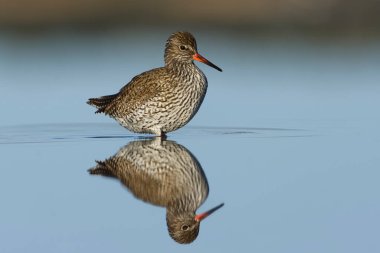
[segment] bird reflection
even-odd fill
[[[209,190],[206,177],[197,159],[184,147],[172,141],[166,140],[159,138],[153,138],[155,139],[134,141],[121,148],[115,155],[103,161],[96,161],[97,165],[89,170],[89,174],[99,175],[117,178],[132,192],[135,197],[149,203],[160,206],[166,207],[166,218],[169,234],[177,243],[190,243],[198,237],[200,222],[223,205],[223,203],[213,208],[208,211],[197,215],[195,212],[202,203],[206,200]]]

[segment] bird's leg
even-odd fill
[[[167,136],[162,130],[160,135],[161,139],[162,140],[166,140],[167,138]]]

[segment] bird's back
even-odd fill
[[[118,93],[111,95],[104,96],[97,98],[90,98],[87,103],[98,108],[97,113],[104,113],[113,117],[123,117],[127,116],[132,112],[157,95],[161,92],[163,88],[161,79],[166,79],[167,74],[165,68],[158,68],[148,71],[144,72],[139,75],[135,76],[130,82],[120,89]]]

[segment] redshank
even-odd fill
[[[136,76],[116,94],[94,98],[90,98],[87,103],[97,108],[96,113],[104,113],[115,119],[124,127],[133,132],[154,134],[157,136],[162,136],[183,126],[189,122],[197,112],[204,99],[207,89],[207,79],[203,72],[194,64],[193,60],[204,63],[220,71],[223,71],[198,53],[196,41],[192,34],[188,32],[176,32],[169,37],[166,43],[164,56],[165,66],[160,68],[153,69]]]
[[[166,207],[166,217],[169,234],[173,239],[179,243],[190,243],[197,238],[199,230],[200,222],[223,205],[222,203],[206,212],[196,215],[195,212],[198,208],[206,199],[208,195],[209,189],[206,177],[197,159],[184,147],[172,141],[165,140],[159,137],[152,140],[146,140],[134,141],[123,147],[113,156],[103,161],[97,161],[97,165],[89,170],[89,174],[98,174],[119,179],[133,194],[137,198],[154,205]]]

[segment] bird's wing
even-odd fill
[[[135,77],[117,93],[107,105],[101,108],[101,112],[109,115],[122,117],[129,114],[136,109],[140,107],[156,96],[161,92],[164,91],[164,81],[167,74],[165,68],[158,68],[143,73]]]

